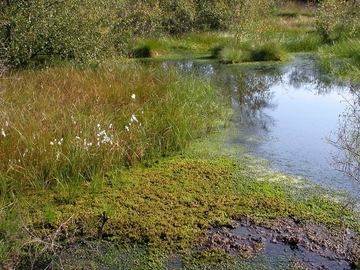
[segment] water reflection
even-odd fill
[[[261,157],[272,160],[273,167],[301,177],[305,177],[330,188],[345,189],[355,194],[359,184],[343,177],[345,176],[332,169],[329,162],[333,148],[324,138],[338,129],[338,116],[345,110],[344,98],[351,99],[355,90],[359,90],[359,85],[353,83],[341,81],[335,81],[321,72],[313,56],[309,55],[300,55],[295,61],[285,64],[221,65],[213,62],[173,61],[162,62],[163,68],[174,66],[186,74],[195,74],[209,80],[229,97],[229,103],[236,112],[232,128],[236,130],[236,136],[229,139],[228,145],[243,143],[247,144],[252,151]]]
[[[340,116],[339,126],[338,130],[329,136],[327,140],[337,151],[332,152],[332,157],[333,167],[346,175],[350,178],[360,183],[360,154],[359,150],[360,140],[360,94],[357,90],[353,95],[351,99],[346,99],[346,108]]]
[[[270,91],[270,87],[281,79],[281,69],[277,66],[254,66],[249,69],[245,69],[239,66],[227,66],[212,62],[175,61],[164,61],[161,67],[166,69],[175,67],[185,73],[192,74],[196,73],[198,76],[209,79],[215,86],[229,98],[229,103],[238,114],[239,121],[243,124],[249,126],[255,126],[264,130],[269,130],[269,127],[274,124],[274,120],[269,114],[265,112],[265,109],[275,109],[277,105],[274,101],[274,92]]]
[[[262,77],[263,71],[254,69],[245,73],[243,72],[232,73],[226,72],[219,72],[214,79],[219,87],[223,89],[223,91],[228,91],[231,98],[231,104],[240,117],[240,121],[243,125],[250,126],[255,126],[267,132],[274,123],[274,119],[265,110],[274,110],[277,105],[274,101],[274,92],[269,89],[278,79],[280,75],[280,71],[274,68],[271,75],[268,74]]]

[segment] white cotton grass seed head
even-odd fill
[[[74,117],[75,116],[71,116],[71,120],[74,125],[77,123]]]
[[[135,100],[136,99],[136,95],[134,93],[133,95],[132,93],[131,98]]]
[[[5,137],[6,137],[6,134],[3,128],[2,127],[1,132],[2,136]]]
[[[131,122],[135,121],[138,122],[138,120],[135,115],[132,115],[131,120]]]

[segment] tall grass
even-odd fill
[[[141,160],[148,159],[167,154],[185,147],[190,140],[203,134],[216,127],[214,120],[219,118],[222,113],[219,95],[210,84],[195,78],[184,78],[173,69],[155,69],[134,64],[112,68],[103,68],[96,70],[82,70],[70,67],[60,67],[37,71],[25,71],[8,77],[1,81],[0,142],[0,170],[10,182],[39,188],[48,187],[54,184],[80,180],[90,180],[94,174],[107,172],[115,167],[131,165]]]
[[[334,44],[335,45],[326,45],[320,48],[318,54],[322,68],[334,76],[339,77],[345,79],[360,80],[360,41],[358,40],[350,40],[344,40]]]

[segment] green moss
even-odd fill
[[[245,261],[235,261],[222,252],[212,251],[189,253],[204,239],[206,231],[213,226],[228,226],[232,219],[248,216],[261,220],[272,218],[294,216],[304,220],[314,221],[330,225],[343,225],[358,228],[358,221],[349,210],[344,210],[341,205],[323,196],[319,196],[315,189],[311,192],[307,189],[308,184],[295,181],[289,177],[270,170],[267,164],[249,156],[234,155],[242,149],[224,148],[221,144],[227,133],[219,133],[195,142],[182,154],[162,159],[128,168],[120,168],[105,175],[96,175],[89,181],[80,181],[74,186],[60,184],[50,190],[29,190],[17,198],[17,215],[32,233],[26,234],[24,239],[30,239],[35,236],[41,239],[50,239],[58,244],[75,246],[85,239],[109,240],[114,246],[112,250],[102,248],[89,257],[86,252],[73,259],[69,254],[60,260],[74,266],[82,260],[91,261],[98,265],[115,265],[128,264],[130,269],[136,269],[137,265],[147,265],[142,269],[155,269],[164,268],[169,259],[168,254],[181,254],[177,260],[185,267],[191,265],[200,269],[206,265],[212,265],[215,270],[220,265],[233,265],[234,269],[240,265],[249,265]],[[28,250],[46,250],[46,240],[42,245],[32,246]],[[119,253],[118,260],[109,262],[112,252]]]
[[[52,228],[60,228],[68,219],[72,219],[66,226],[67,234],[72,235],[81,229],[82,234],[97,238],[101,237],[123,245],[130,245],[134,244],[167,250],[184,250],[199,243],[204,236],[205,231],[212,226],[228,225],[232,219],[247,215],[268,218],[292,216],[332,224],[340,224],[343,216],[351,214],[340,210],[341,206],[319,197],[314,197],[308,200],[296,201],[290,192],[286,191],[281,182],[275,182],[252,180],[249,176],[250,164],[243,160],[241,164],[235,160],[221,157],[214,159],[187,158],[180,155],[170,159],[160,161],[151,167],[136,166],[130,170],[125,170],[103,179],[101,192],[93,193],[93,183],[84,182],[71,200],[64,200],[64,194],[58,190],[29,193],[21,206],[29,224],[35,227],[38,235],[51,233]],[[277,177],[268,173],[268,179]],[[47,222],[52,224],[51,228],[46,227]],[[44,209],[44,211],[38,211],[34,209]],[[104,221],[104,212],[107,218]]]

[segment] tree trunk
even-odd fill
[[[6,25],[5,35],[5,39],[4,44],[5,48],[8,48],[10,46],[11,40],[11,29],[12,27],[10,23]]]

